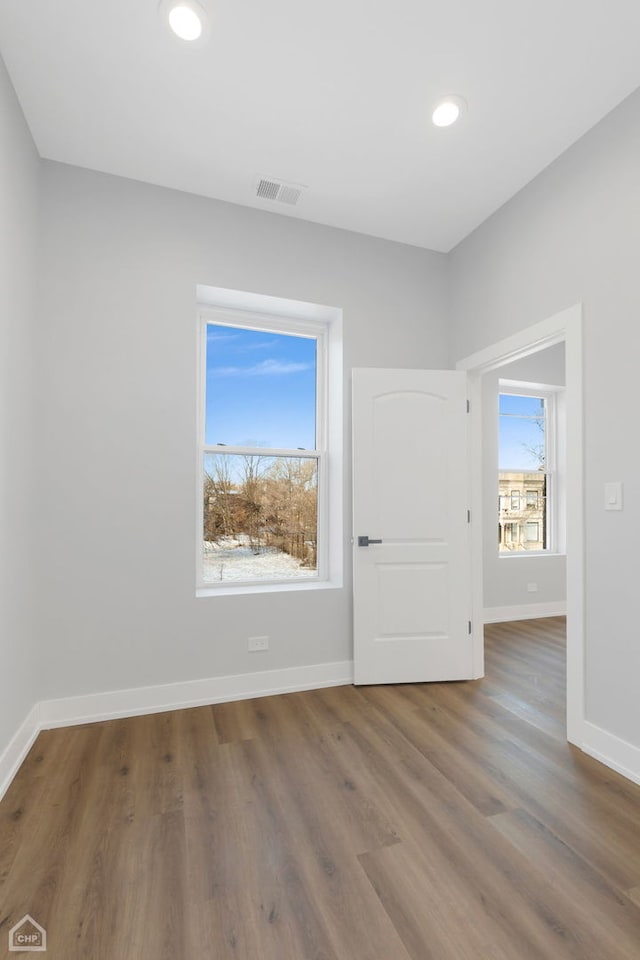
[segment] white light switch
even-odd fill
[[[618,481],[616,482],[609,482],[605,483],[605,510],[623,510],[623,487],[622,482]]]

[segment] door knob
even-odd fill
[[[371,544],[381,544],[383,539],[371,539],[365,535],[363,536],[358,536],[358,547],[367,547]]]

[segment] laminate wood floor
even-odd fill
[[[437,960],[638,960],[640,956],[640,789],[564,742],[564,622],[560,617],[526,623],[495,625],[487,629],[487,678],[477,682],[328,689],[42,732],[0,807],[0,957],[7,957],[7,931],[27,911],[47,928],[50,960]]]

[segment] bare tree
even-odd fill
[[[297,559],[310,565],[315,565],[317,548],[317,466],[315,460],[308,458],[277,458],[273,463],[268,473],[268,492],[269,504],[268,513],[272,523],[271,527],[272,535],[278,547]]]
[[[248,537],[251,550],[256,554],[260,552],[262,544],[263,496],[263,474],[267,458],[259,455],[244,455],[243,460],[243,476],[240,487],[241,495],[242,524],[243,530]]]
[[[541,444],[530,444],[525,442],[521,442],[522,447],[538,464],[538,470],[545,470],[546,453],[545,434],[545,420],[544,416],[530,418],[532,422],[536,424],[543,436]]]
[[[237,476],[229,456],[217,455],[209,460],[204,482],[204,539],[215,543],[226,537],[246,537],[250,548],[255,555],[267,548],[285,552],[307,566],[315,567],[317,560],[317,466],[315,459],[301,457],[277,458],[257,455],[243,455]]]
[[[209,462],[209,469],[205,471],[204,484],[204,539],[216,542],[222,537],[230,537],[235,535],[235,512],[234,508],[235,492],[227,456],[215,456]]]

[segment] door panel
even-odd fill
[[[432,538],[444,529],[439,521],[438,503],[441,499],[446,485],[446,474],[443,461],[434,461],[433,448],[440,449],[445,439],[440,434],[442,429],[441,398],[413,391],[404,395],[399,393],[372,397],[373,440],[370,450],[372,461],[370,475],[375,486],[374,499],[376,514],[375,529],[381,531],[380,535],[396,539],[419,540],[427,534]],[[430,435],[421,433],[416,436],[412,425],[416,421],[434,424]],[[424,479],[427,475],[434,491],[434,497],[424,497]],[[398,476],[403,477],[403,493],[401,497],[388,495],[396,489]]]
[[[468,424],[465,374],[453,371],[426,371],[363,369],[353,371],[354,495],[354,654],[356,683],[410,682],[470,678],[473,674],[473,650],[469,627],[471,606],[468,507]],[[359,535],[383,541],[358,547]]]

